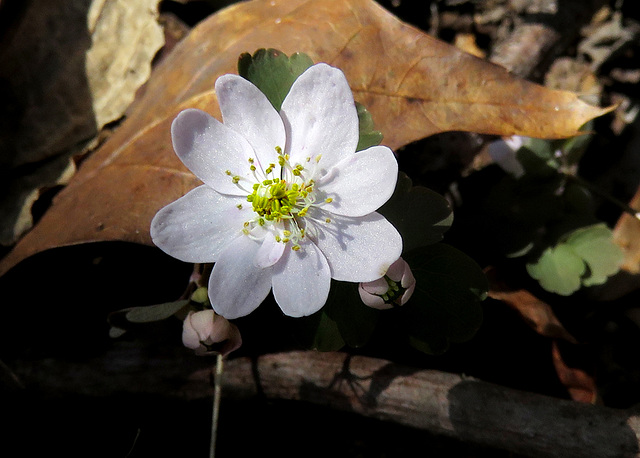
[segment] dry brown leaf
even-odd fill
[[[572,343],[577,343],[576,339],[567,331],[548,304],[536,297],[528,291],[523,289],[514,289],[510,287],[501,279],[498,271],[494,268],[490,268],[485,271],[490,284],[489,293],[489,297],[504,302],[516,311],[531,328],[539,334],[548,337],[556,339],[562,339]]]
[[[616,225],[614,229],[614,241],[623,248],[625,255],[624,261],[621,267],[622,270],[634,275],[640,275],[640,220],[627,213],[623,213]],[[630,203],[630,207],[634,209],[640,213],[640,188],[638,188],[635,195]],[[638,284],[640,288],[640,279]]]
[[[572,399],[579,402],[595,404],[599,402],[599,393],[595,381],[592,376],[582,369],[575,367],[570,367],[564,360],[560,351],[558,344],[554,341],[552,345],[552,360],[560,382],[564,385]]]
[[[182,108],[195,107],[220,116],[213,88],[216,78],[225,73],[236,72],[238,55],[261,48],[277,48],[288,54],[305,51],[315,62],[325,61],[344,70],[356,99],[368,108],[378,129],[386,135],[383,143],[394,149],[416,140],[444,131],[460,130],[500,135],[518,134],[535,137],[555,138],[574,135],[585,122],[608,111],[585,104],[572,93],[550,90],[511,76],[502,68],[467,54],[400,21],[372,0],[255,0],[236,4],[210,17],[193,30],[159,66],[149,82],[144,95],[132,109],[129,117],[103,147],[88,159],[69,185],[63,190],[40,222],[0,264],[0,275],[26,257],[48,248],[85,242],[116,240],[150,243],[149,222],[159,208],[181,196],[199,183],[176,158],[171,147],[169,127],[172,120]]]
[[[0,143],[0,163],[14,166],[33,163],[49,158],[93,137],[104,124],[119,118],[132,101],[137,90],[149,77],[151,60],[163,43],[163,32],[157,21],[157,5],[160,0],[111,0],[48,0],[29,7],[9,42],[0,48],[0,78],[4,81],[11,110],[0,114],[0,125],[5,144]]]
[[[136,92],[149,76],[153,57],[164,42],[162,29],[157,21],[157,5],[160,0],[49,0],[25,6],[25,15],[10,38],[0,46],[0,80],[3,84],[1,98],[6,105],[0,113],[0,165],[6,174],[0,189],[0,245],[11,245],[32,225],[31,208],[43,189],[60,184],[74,167],[70,157],[94,146],[92,141],[104,125],[121,117],[134,98]],[[18,167],[29,164],[26,174]]]

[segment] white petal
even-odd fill
[[[336,280],[354,282],[367,282],[375,280],[383,276],[393,262],[399,258],[402,250],[402,239],[396,228],[381,215],[375,212],[363,217],[356,218],[334,215],[312,207],[306,217],[314,220],[307,223],[307,233],[315,242],[327,259],[331,270],[331,277]],[[328,216],[331,222],[324,222]]]
[[[317,181],[317,188],[321,191],[323,200],[328,197],[332,199],[331,203],[323,203],[322,208],[333,213],[348,216],[363,216],[376,210],[384,204],[392,195],[396,186],[398,167],[396,159],[393,153],[389,148],[382,146],[375,146],[345,158],[329,170],[327,174]]]
[[[274,147],[278,146],[284,150],[286,146],[285,130],[281,117],[263,93],[252,83],[237,75],[228,74],[222,76],[216,81],[215,88],[223,118],[224,124],[239,133],[249,142],[256,154],[256,168],[260,163],[263,170],[267,168],[269,163],[277,163],[277,154]]]
[[[365,291],[372,294],[380,296],[387,293],[389,289],[389,284],[385,278],[383,277],[373,281],[360,284],[360,287]]]
[[[198,333],[191,322],[191,318],[195,312],[190,311],[185,319],[183,323],[183,329],[182,340],[185,347],[192,349],[197,349],[200,345],[200,337]]]
[[[251,206],[245,198],[220,194],[207,186],[203,185],[192,190],[184,196],[161,209],[154,217],[151,223],[150,232],[154,244],[173,257],[186,262],[200,263],[215,262],[222,249],[230,242],[239,236],[243,228],[243,223],[251,218],[253,212]]]
[[[207,113],[197,109],[188,109],[179,113],[172,123],[171,131],[174,150],[182,162],[202,181],[220,193],[246,196],[252,192],[251,186],[256,181],[250,170],[249,158],[256,157],[252,147],[239,133],[224,125]],[[233,184],[232,176],[239,176],[245,179],[238,184]]]
[[[403,278],[406,271],[411,272],[407,264],[401,257],[392,264],[388,270],[385,275],[391,279],[396,282],[400,282]]]
[[[277,242],[272,232],[267,231],[255,258],[255,262],[256,266],[263,268],[271,266],[277,262],[281,258],[284,251],[285,245],[284,243]]]
[[[331,277],[329,266],[325,257],[312,242],[304,243],[301,250],[295,251],[287,247],[281,260],[274,267],[273,280],[273,293],[276,301],[286,315],[293,317],[307,316],[319,310],[325,303],[329,294]]]
[[[228,319],[232,319],[247,315],[257,308],[265,299],[271,288],[271,281],[272,267],[264,268],[257,267],[253,261],[261,244],[243,235],[231,242],[221,254],[212,271],[209,281],[209,297],[215,312]]]
[[[288,95],[283,102],[280,114],[283,119],[289,142],[286,151],[290,156],[292,164],[304,164],[307,157],[314,158],[321,154],[320,168],[325,170],[329,169],[342,158],[355,152],[359,137],[358,117],[352,93],[344,75],[340,70],[321,63],[308,68],[293,84]]]
[[[393,307],[392,305],[385,303],[383,299],[379,295],[372,294],[365,290],[360,283],[358,290],[361,299],[365,305],[381,310],[389,309]]]

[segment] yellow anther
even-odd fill
[[[230,170],[225,170],[225,174],[229,176],[233,174],[231,172]]]
[[[333,199],[330,197],[324,200],[326,201],[324,202],[329,203],[333,202]]]
[[[240,210],[243,208],[242,205],[243,204],[239,204],[235,206]]]
[[[301,247],[298,245],[293,245],[292,248],[293,251],[299,251]]]

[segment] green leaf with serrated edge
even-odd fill
[[[605,283],[608,277],[617,273],[624,258],[624,254],[622,250],[613,240],[613,232],[603,223],[587,227],[578,229],[571,234],[565,243],[568,246],[581,258],[585,261],[588,267],[587,276],[582,279],[582,284],[585,286],[599,285]]]
[[[433,244],[442,240],[444,234],[452,224],[453,218],[453,213],[448,201],[438,193],[422,186],[412,186],[412,181],[405,173],[399,172],[396,187],[392,197],[377,211],[395,226],[402,236],[403,242],[403,251],[408,251],[418,247]]]
[[[416,288],[409,302],[397,310],[410,337],[410,343],[420,350],[435,354],[440,354],[447,350],[450,342],[458,343],[468,341],[476,332],[482,323],[482,314],[481,301],[485,299],[488,291],[488,282],[485,275],[475,261],[462,252],[447,244],[439,243],[418,248],[402,255],[410,266],[416,281]]]
[[[351,347],[356,348],[363,346],[368,342],[375,329],[380,311],[367,306],[363,303],[358,292],[358,283],[342,282],[332,280],[331,285],[331,294],[323,310],[331,318],[336,322],[339,331],[346,344]]]
[[[132,308],[126,312],[125,317],[129,322],[136,323],[144,323],[164,320],[170,317],[189,304],[190,300],[181,300],[177,301],[147,306]]]
[[[383,138],[383,134],[375,129],[374,123],[370,114],[364,105],[356,102],[356,105],[359,122],[359,139],[356,151],[360,151],[380,144]]]
[[[239,75],[250,81],[262,91],[278,112],[281,106],[293,83],[313,62],[310,57],[302,53],[296,53],[289,57],[281,51],[274,49],[259,49],[252,55],[245,53],[240,56],[238,63],[238,71]]]
[[[565,244],[560,244],[554,247],[550,247],[546,249],[536,263],[528,263],[526,266],[527,271],[532,278],[536,279],[545,290],[565,296],[570,295],[579,289],[581,285],[581,278],[584,274],[586,270],[586,265],[582,258],[575,253],[573,249]]]

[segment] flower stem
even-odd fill
[[[591,183],[575,175],[565,174],[567,178],[582,186],[592,192],[606,199],[623,210],[634,218],[640,221],[640,212],[629,205],[612,196]]]
[[[219,419],[219,415],[221,392],[221,388],[223,369],[223,356],[218,353],[216,363],[216,369],[214,381],[214,388],[212,420],[210,447],[210,452],[209,454],[210,458],[215,458],[215,453],[217,433]]]

